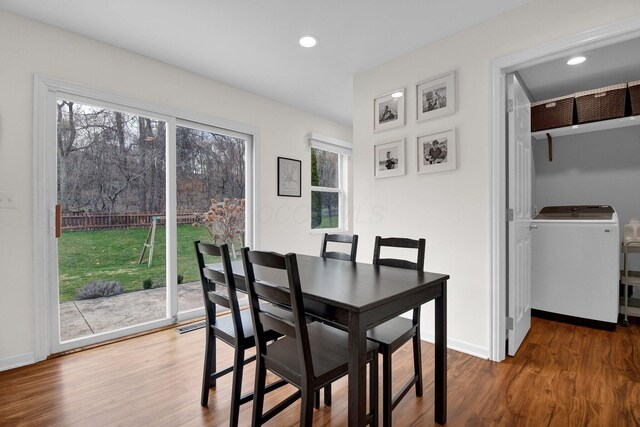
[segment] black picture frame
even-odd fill
[[[277,186],[278,196],[289,197],[301,197],[301,160],[294,159],[283,157],[277,157],[277,173],[278,181]]]

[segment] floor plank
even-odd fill
[[[517,356],[498,364],[450,350],[448,354],[448,426],[499,426],[530,425],[569,426],[573,425],[624,426],[640,426],[640,324],[636,318],[628,328],[618,327],[614,333],[533,318],[531,330]],[[204,342],[204,329],[178,335],[171,329],[48,360],[37,364],[0,373],[0,425],[21,426],[125,426],[145,425],[168,426],[225,426],[228,422],[230,375],[218,380],[218,388],[211,391],[208,409],[199,406],[199,398]],[[423,343],[424,395],[421,399],[408,394],[393,412],[395,426],[433,425],[433,344]],[[333,405],[314,412],[314,426],[342,426],[347,422],[347,379],[342,379],[333,386]],[[411,370],[411,348],[407,345],[394,354],[394,379],[397,388],[409,377]],[[272,426],[297,426],[300,406],[296,404],[270,422]],[[232,353],[226,345],[219,344],[219,363],[231,363]],[[292,391],[290,386],[271,394],[266,403],[268,407]],[[241,425],[250,425],[251,403],[241,408]],[[244,391],[252,389],[253,363],[245,372]]]

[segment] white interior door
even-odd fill
[[[508,354],[514,356],[530,329],[531,319],[531,232],[530,228],[532,216],[532,164],[530,118],[530,101],[514,73],[507,77],[508,111],[508,189],[508,207],[510,211],[508,226],[508,299],[507,309],[509,321],[508,338]]]

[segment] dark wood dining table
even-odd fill
[[[446,286],[449,275],[361,263],[349,262],[304,255],[297,255],[298,264],[306,311],[313,316],[335,323],[348,330],[349,340],[348,396],[348,418],[350,426],[365,426],[366,414],[366,342],[367,330],[379,324],[429,301],[435,300],[435,360],[434,421],[440,424],[446,424],[447,380],[447,345]],[[286,273],[256,266],[255,271],[257,279],[287,287]],[[245,289],[244,270],[240,259],[232,262],[237,288]]]

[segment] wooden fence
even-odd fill
[[[132,228],[149,227],[152,223],[152,217],[158,217],[156,225],[165,225],[166,221],[165,215],[160,213],[145,213],[137,212],[104,214],[90,213],[77,213],[67,212],[62,214],[62,222],[61,226],[63,230],[93,230],[123,228],[127,229]],[[198,221],[202,214],[197,212],[179,212],[177,215],[177,221],[178,225],[190,225]]]

